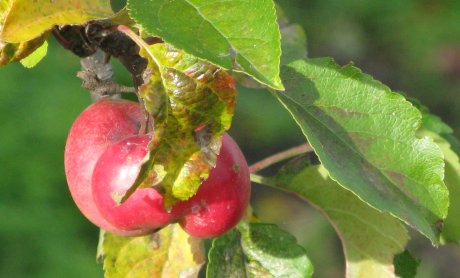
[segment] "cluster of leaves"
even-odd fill
[[[292,115],[319,159],[321,165],[314,165],[300,158],[286,165],[273,177],[252,176],[255,181],[296,194],[320,210],[335,228],[342,242],[347,262],[346,277],[377,277],[412,276],[417,263],[405,250],[409,237],[404,223],[420,232],[435,245],[458,242],[460,238],[459,201],[460,166],[456,142],[449,127],[416,101],[410,101],[352,66],[340,67],[330,58],[307,59],[305,33],[297,26],[289,23],[271,0],[234,1],[207,0],[151,1],[129,0],[126,9],[115,15],[110,8],[110,1],[67,0],[63,1],[39,1],[10,0],[0,3],[0,66],[18,60],[31,67],[46,54],[46,40],[53,25],[84,24],[90,20],[110,20],[114,26],[122,22],[130,26],[118,29],[138,44],[141,56],[148,61],[139,95],[148,113],[156,119],[151,155],[133,188],[161,182],[169,204],[192,197],[215,163],[220,144],[220,136],[230,127],[236,95],[235,83],[227,70],[231,71],[242,85],[267,88]],[[220,278],[223,273],[236,276],[289,277],[311,277],[312,267],[304,249],[297,245],[294,238],[272,225],[245,222],[221,238],[214,239],[208,253],[207,276]],[[197,275],[205,260],[205,249],[202,241],[191,238],[175,226],[170,226],[152,236],[135,238],[122,238],[105,233],[101,236],[100,253],[108,277],[149,275],[166,276]],[[148,45],[142,38],[161,37],[162,43]]]

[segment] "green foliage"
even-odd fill
[[[398,277],[405,278],[415,278],[417,273],[417,269],[420,263],[420,260],[413,257],[411,253],[408,252],[410,251],[405,250],[405,251],[399,254],[398,254],[394,257],[395,273]]]
[[[351,66],[341,68],[329,59],[314,59],[304,61],[300,60],[283,67],[282,77],[286,85],[286,93],[274,93],[291,113],[303,131],[324,166],[329,172],[332,178],[377,209],[389,212],[421,232],[437,245],[439,232],[437,223],[445,219],[449,202],[447,189],[443,182],[443,157],[439,147],[427,138],[419,139],[415,137],[415,131],[421,123],[421,114],[401,96],[391,92],[388,88]]]
[[[25,58],[21,60],[20,59],[20,63],[25,67],[28,68],[32,68],[35,66],[46,56],[48,47],[48,44],[45,40],[44,43],[33,52]]]
[[[271,224],[253,223],[249,224],[245,223],[241,223],[238,228],[215,240],[209,253],[209,262],[207,268],[207,277],[306,277],[311,277],[313,272],[313,267],[303,248],[299,246],[293,236]]]
[[[394,277],[393,257],[404,250],[409,238],[407,232],[402,223],[387,213],[380,212],[370,207],[351,192],[344,189],[331,179],[326,169],[321,166],[309,166],[308,162],[301,160],[295,160],[274,177],[270,179],[270,183],[276,185],[289,192],[294,192],[304,199],[309,201],[315,207],[321,211],[334,227],[341,240],[346,260],[346,277],[351,278],[364,277]]]
[[[106,278],[129,277],[182,277],[186,274],[189,278],[197,275],[205,260],[203,243],[200,239],[192,238],[188,235],[177,225],[170,225],[158,232],[151,235],[140,237],[121,237],[106,232],[102,232],[100,242],[100,248],[98,251],[99,260],[103,261],[104,269]]]
[[[152,35],[160,37],[172,45],[198,57],[209,61],[224,68],[247,73],[263,83],[276,89],[282,89],[283,86],[279,77],[279,68],[281,51],[280,46],[280,36],[276,19],[274,4],[272,0],[253,0],[249,1],[231,0],[224,1],[220,0],[202,0],[156,1],[128,0],[128,7],[131,17],[142,26],[142,30]]]
[[[444,155],[445,165],[445,174],[444,181],[449,191],[450,200],[450,204],[447,217],[443,222],[438,223],[440,229],[442,229],[441,235],[441,243],[445,244],[449,242],[456,243],[460,243],[460,164],[458,155],[451,149],[451,146],[446,139],[436,133],[423,129],[418,132],[418,136],[423,137],[425,136],[431,138],[441,149]]]

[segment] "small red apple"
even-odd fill
[[[86,108],[79,116],[74,123],[69,133],[65,150],[65,171],[70,192],[75,203],[82,213],[92,222],[96,225],[110,232],[122,235],[136,235],[144,231],[125,231],[114,226],[108,222],[100,214],[94,202],[91,186],[91,178],[93,174],[94,166],[101,155],[109,146],[124,138],[137,134],[140,126],[141,111],[138,103],[124,100],[102,100]]]
[[[224,134],[220,153],[217,158],[216,167],[211,170],[209,177],[201,186],[196,195],[186,201],[180,202],[174,205],[171,212],[164,210],[163,197],[155,188],[147,188],[137,189],[121,206],[114,200],[124,195],[135,180],[142,164],[148,156],[149,151],[148,146],[150,137],[145,135],[129,137],[116,143],[107,149],[101,156],[95,166],[92,180],[93,194],[96,204],[103,217],[117,228],[125,230],[139,229],[152,231],[169,223],[177,220],[187,233],[193,236],[205,238],[219,236],[234,227],[241,219],[249,203],[250,189],[249,170],[244,157],[237,145],[228,134]]]
[[[126,201],[120,204],[115,200],[121,198],[127,191],[135,181],[140,171],[143,162],[148,158],[149,152],[148,144],[151,138],[149,135],[136,135],[119,141],[108,148],[101,156],[95,166],[92,178],[92,185],[94,200],[102,215],[109,222],[119,229],[128,230],[142,230],[153,232],[160,227],[169,224],[176,217],[171,213],[166,211],[164,207],[163,197],[154,187],[146,188],[138,188]]]
[[[217,158],[216,167],[211,170],[209,177],[200,187],[196,195],[188,200],[178,203],[173,207],[173,211],[180,211],[183,216],[178,222],[186,232],[193,236],[203,238],[216,237],[223,234],[232,228],[241,220],[248,205],[250,197],[251,185],[248,166],[244,156],[236,143],[229,135],[225,133],[222,138],[222,146],[219,154]]]

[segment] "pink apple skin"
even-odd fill
[[[140,108],[138,103],[122,100],[102,100],[90,106],[81,113],[74,123],[69,133],[65,150],[65,170],[68,184],[72,197],[80,211],[94,224],[110,232],[122,235],[136,235],[144,233],[144,231],[125,231],[115,227],[107,222],[100,214],[94,202],[91,186],[91,179],[93,172],[94,166],[101,155],[112,144],[124,138],[137,134],[139,129],[141,114]]]
[[[152,187],[148,188],[138,188],[123,204],[118,204],[113,198],[122,197],[135,181],[140,171],[141,166],[148,156],[149,152],[148,144],[151,138],[149,135],[137,135],[122,140],[109,147],[101,156],[95,166],[92,179],[92,186],[94,199],[97,206],[103,217],[117,228],[125,230],[144,230],[148,233],[168,224],[177,217],[164,209],[163,197],[157,190]]]
[[[211,170],[209,177],[201,186],[196,195],[186,201],[178,203],[173,207],[173,212],[180,212],[183,216],[178,222],[186,232],[193,236],[203,238],[217,237],[223,234],[235,226],[242,218],[249,203],[251,186],[248,166],[244,156],[236,143],[229,135],[225,133],[222,140],[222,146],[216,162],[216,167]]]

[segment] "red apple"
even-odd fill
[[[229,135],[225,133],[222,139],[222,146],[219,154],[217,158],[216,167],[211,170],[209,177],[200,187],[196,195],[186,201],[178,203],[174,206],[173,211],[180,211],[183,216],[179,221],[183,229],[189,234],[196,237],[207,238],[220,236],[235,226],[242,218],[249,203],[251,186],[248,166],[244,156],[236,143]]]
[[[153,232],[157,229],[170,223],[176,217],[171,213],[166,211],[164,207],[163,197],[154,187],[144,188],[138,188],[123,204],[118,204],[116,200],[123,196],[135,181],[140,171],[143,162],[148,158],[149,152],[148,144],[151,138],[149,135],[136,135],[119,141],[108,148],[101,156],[95,166],[92,179],[92,184],[94,200],[103,217],[117,228],[125,230],[142,230]]]
[[[94,166],[101,155],[109,146],[122,139],[138,133],[140,123],[141,113],[138,103],[122,100],[102,100],[90,106],[80,114],[74,123],[69,133],[65,150],[65,169],[68,185],[73,199],[80,210],[88,219],[96,225],[108,231],[122,235],[136,235],[144,231],[125,231],[114,226],[108,222],[102,217],[95,204],[93,197],[91,186],[91,178],[93,174]]]
[[[185,231],[196,237],[213,237],[221,235],[236,225],[242,217],[249,201],[250,189],[249,170],[244,157],[237,145],[226,133],[223,137],[222,146],[215,168],[211,170],[209,178],[202,184],[196,195],[186,201],[177,203],[169,213],[163,206],[163,196],[154,188],[137,189],[123,204],[119,205],[115,200],[124,195],[135,180],[143,163],[148,158],[150,135],[138,135],[141,112],[138,104],[126,101],[103,100],[87,108],[76,120],[69,134],[65,154],[65,167],[70,191],[75,202],[84,215],[96,225],[110,232],[121,235],[141,235],[149,233],[160,227],[177,220]]]
[[[101,156],[95,166],[92,181],[94,199],[99,210],[104,218],[119,229],[128,230],[141,229],[151,231],[177,220],[187,233],[193,236],[205,238],[219,236],[234,227],[241,219],[249,203],[250,189],[249,170],[244,157],[239,148],[229,135],[224,134],[220,153],[217,158],[216,167],[211,170],[209,178],[202,184],[196,195],[186,201],[180,202],[173,206],[171,214],[164,209],[163,196],[154,188],[145,188],[137,189],[125,202],[120,205],[115,201],[118,197],[123,196],[136,179],[142,164],[148,156],[149,151],[148,146],[150,137],[146,135],[142,136],[133,136],[122,140],[109,147]]]

